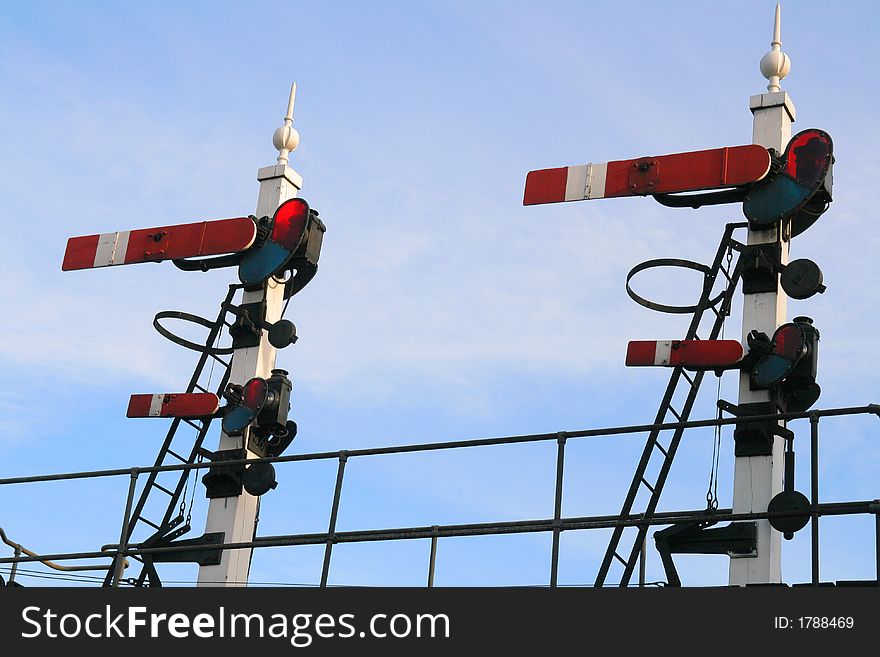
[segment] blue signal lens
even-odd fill
[[[754,372],[754,380],[757,385],[764,387],[768,387],[780,382],[791,370],[795,364],[792,361],[777,354],[771,353],[763,358],[756,366]]]
[[[279,272],[292,256],[292,252],[268,238],[260,248],[246,252],[239,266],[239,278],[244,285],[255,285],[262,282],[272,275]]]
[[[256,416],[257,412],[240,404],[227,412],[222,419],[222,429],[228,435],[236,435],[240,434],[252,423]]]

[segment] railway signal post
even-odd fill
[[[283,202],[296,197],[302,186],[302,177],[288,166],[288,154],[298,146],[299,137],[292,125],[292,118],[296,87],[294,82],[284,123],[274,134],[273,143],[279,151],[277,164],[259,169],[257,175],[260,184],[255,215],[259,217],[272,215]],[[254,538],[259,498],[242,489],[240,494],[228,497],[215,497],[210,500],[205,532],[223,532],[223,543],[249,542]],[[270,342],[267,331],[261,331],[259,345],[234,349],[231,363],[230,382],[242,384],[255,377],[269,379],[275,366],[277,350]],[[198,586],[247,586],[252,549],[222,550],[222,558],[219,565],[199,566]],[[265,302],[265,322],[270,324],[280,320],[283,308],[285,284],[271,275],[259,289],[243,292],[242,305]],[[245,449],[248,459],[256,456],[248,447],[248,429],[241,435],[231,435],[221,431],[219,451]]]
[[[213,555],[186,553],[188,545],[250,542],[254,536],[260,496],[276,487],[272,463],[241,464],[244,460],[277,456],[290,445],[297,432],[296,423],[288,418],[292,385],[284,370],[275,369],[276,353],[297,340],[294,323],[282,318],[288,301],[315,276],[325,227],[308,203],[297,196],[303,179],[287,165],[289,153],[297,147],[300,138],[292,125],[296,84],[292,85],[285,123],[273,134],[273,144],[279,152],[276,164],[257,170],[260,184],[256,215],[73,237],[69,238],[61,269],[68,271],[171,260],[178,269],[190,272],[237,266],[240,284],[231,285],[215,322],[180,311],[160,311],[152,323],[159,333],[179,345],[202,354],[185,392],[131,395],[127,417],[173,419],[155,463],[164,466],[166,457],[190,465],[204,455],[217,463],[202,478],[210,503],[204,536],[178,543],[182,550],[170,558],[160,555],[147,557],[134,585],[161,585],[154,563],[164,561],[195,562],[200,565],[199,586],[243,586],[247,585],[252,549],[218,550]],[[149,546],[167,546],[191,529],[181,501],[189,477],[185,470],[176,485],[158,483],[156,472],[150,474],[123,532],[123,544],[143,526],[156,530],[140,543]],[[179,319],[210,328],[204,346],[181,338],[161,325],[159,319]],[[218,388],[214,393],[198,383],[210,356],[225,366]],[[215,453],[201,448],[212,419],[223,417],[219,448]],[[190,447],[173,443],[182,421],[198,432]],[[155,505],[144,515],[151,492],[166,494],[165,516],[154,515]],[[221,348],[214,343],[226,326],[233,345]],[[231,303],[239,288],[243,293],[238,307]],[[105,584],[118,583],[119,569]],[[229,313],[235,316],[234,324],[226,320]],[[218,355],[233,355],[227,362]],[[220,408],[221,397],[229,403]]]
[[[815,379],[819,333],[806,316],[786,324],[787,296],[802,300],[825,290],[818,265],[806,259],[789,262],[790,240],[810,227],[827,209],[831,201],[833,145],[829,134],[814,127],[791,136],[796,108],[779,83],[790,71],[790,59],[781,50],[780,8],[777,3],[771,49],[760,61],[760,70],[769,82],[767,92],[749,98],[753,119],[752,144],[528,172],[522,203],[529,205],[621,197],[650,196],[667,207],[696,209],[708,205],[741,203],[749,233],[745,244],[732,240],[729,231],[746,225],[729,224],[720,248],[740,254],[734,272],[721,269],[722,249],[712,267],[685,260],[664,258],[645,261],[631,270],[627,278],[627,293],[641,305],[660,312],[694,314],[687,336],[677,340],[639,340],[629,342],[626,365],[675,367],[624,502],[620,516],[653,515],[683,431],[677,428],[661,445],[659,427],[672,420],[686,422],[705,371],[740,370],[738,404],[718,404],[739,418],[735,431],[734,513],[765,513],[769,507],[784,508],[802,500],[785,488],[785,442],[793,437],[784,424],[771,418],[779,413],[807,411],[818,399],[821,390]],[[730,555],[729,584],[736,586],[781,583],[781,535],[767,519],[692,535],[669,534],[667,557],[673,553],[716,553]],[[704,272],[706,284],[700,301],[694,306],[669,306],[642,299],[628,284],[634,273],[658,266],[684,267]],[[604,586],[612,564],[624,564],[618,585],[627,587],[648,529],[640,527],[634,541],[623,541],[623,527],[615,528],[597,575],[596,586]],[[730,308],[730,293],[742,281],[743,299],[742,342],[716,339]],[[697,336],[704,312],[711,307],[716,317],[707,340]],[[712,299],[712,286],[722,270],[728,281],[725,290]],[[676,411],[672,404],[678,385],[685,386],[685,398]],[[734,534],[747,529],[748,540],[742,543]],[[682,375],[684,369],[698,372],[695,377]],[[640,496],[649,500],[635,508]],[[651,480],[645,477],[653,463]]]
[[[790,71],[790,59],[781,49],[780,8],[777,4],[771,50],[761,59],[760,70],[769,81],[766,93],[750,97],[750,108],[753,114],[753,143],[783,152],[791,137],[791,127],[796,115],[794,105],[787,93],[780,88],[780,82]],[[772,497],[783,490],[783,440],[778,436],[769,436],[770,444],[758,445],[736,439],[733,508],[733,513],[765,512]],[[757,555],[730,559],[729,584],[781,583],[781,534],[771,528],[769,521],[760,519],[757,523]],[[745,345],[749,333],[755,329],[770,336],[786,320],[787,300],[777,277],[773,291],[750,292],[744,287],[743,303],[742,340]],[[790,238],[783,234],[783,221],[777,224],[765,230],[748,230],[748,245],[778,245],[782,265],[789,263]],[[749,373],[740,373],[738,404],[740,408],[765,409],[772,414],[770,390],[751,390]]]

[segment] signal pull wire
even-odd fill
[[[717,424],[714,429],[713,452],[711,462],[709,480],[706,498],[708,511],[715,511],[718,507],[718,479],[719,471],[722,433],[720,424]],[[718,403],[721,398],[721,377],[719,373],[716,391],[716,419],[722,419],[722,411]],[[726,257],[725,275],[729,278],[732,261],[732,247],[728,245]],[[726,319],[729,314],[729,309],[722,307],[723,317],[721,327],[721,339],[723,340],[725,336]]]

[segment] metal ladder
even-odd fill
[[[653,516],[684,430],[680,427],[673,430],[671,439],[665,448],[660,441],[661,430],[657,428],[651,430],[620,513],[620,517],[637,517],[647,519]],[[740,245],[732,237],[733,230],[747,225],[742,223],[732,223],[727,225],[713,263],[705,274],[703,292],[694,312],[685,340],[701,339],[698,333],[707,309],[715,315],[707,339],[717,339],[730,309],[730,305],[741,274],[739,267],[724,263],[725,255]],[[625,567],[618,585],[623,588],[628,585],[638,561],[649,527],[643,524],[636,527],[615,527],[598,572],[594,586],[604,586],[613,560],[619,561]],[[701,371],[690,374],[680,367],[675,367],[672,372],[653,424],[687,422],[705,373]],[[680,385],[688,392],[680,410],[673,409],[672,402]],[[726,287],[713,303],[712,294],[720,272],[726,280]],[[654,481],[648,481],[646,474],[653,459],[662,461]],[[635,510],[636,497],[645,489],[650,495],[647,503],[642,510]],[[621,553],[627,550],[622,545],[624,533],[635,537],[626,559]]]
[[[185,493],[191,470],[180,470],[176,486],[163,485],[157,481],[160,473],[151,471],[129,518],[126,540],[130,541],[137,531],[148,528],[154,532],[139,543],[143,548],[159,541],[170,541],[190,531],[189,517],[185,515]],[[204,325],[210,328],[193,373],[185,392],[215,392],[220,399],[229,381],[231,362],[231,354],[228,360],[222,359],[213,346],[223,328],[232,326],[225,320],[233,298],[240,285],[230,285],[228,293],[213,324],[205,320]],[[199,456],[202,444],[211,426],[212,417],[195,419],[173,419],[154,463],[156,467],[179,464],[194,464]],[[152,561],[134,554],[131,558],[142,564],[139,575],[127,578],[136,586],[143,586],[149,578],[149,586],[162,586]],[[167,498],[167,507],[161,519],[145,517],[145,508],[149,500],[157,497]],[[205,371],[211,360],[220,365],[221,374],[215,390],[208,390],[209,382],[201,383]],[[112,585],[112,567],[104,581],[104,586]],[[188,428],[195,432],[194,436],[189,432],[184,433],[180,431]]]

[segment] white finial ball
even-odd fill
[[[274,147],[279,151],[285,150],[289,152],[295,150],[300,142],[300,138],[297,130],[290,125],[282,125],[274,132],[272,140]]]
[[[772,50],[764,55],[760,61],[760,70],[764,77],[768,79],[776,77],[780,80],[786,77],[791,68],[791,61],[787,54],[779,50]]]

